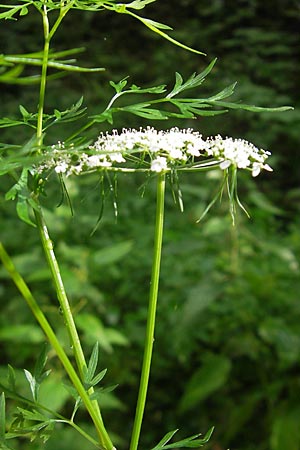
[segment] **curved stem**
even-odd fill
[[[5,267],[15,284],[26,301],[32,312],[48,339],[50,343],[56,352],[70,379],[76,389],[88,411],[98,433],[102,448],[109,450],[114,450],[113,445],[107,433],[102,420],[95,408],[91,400],[80,379],[61,345],[48,321],[32,294],[24,280],[15,268],[13,263],[4,248],[0,241],[0,257]]]
[[[136,450],[138,446],[144,412],[148,387],[153,349],[156,312],[158,292],[161,259],[164,216],[165,177],[165,173],[160,173],[157,178],[157,193],[156,216],[155,231],[154,250],[151,279],[146,334],[144,349],[144,353],[138,398],[135,417],[130,446],[130,450]]]

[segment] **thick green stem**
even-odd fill
[[[32,312],[48,339],[50,343],[55,350],[69,377],[81,398],[89,413],[95,425],[102,448],[109,450],[113,450],[114,448],[104,426],[101,418],[97,412],[92,402],[81,381],[56,336],[53,330],[32,294],[22,277],[15,268],[13,263],[1,243],[0,244],[0,257],[6,269],[17,287],[26,301]]]
[[[157,178],[157,194],[156,217],[155,230],[154,251],[152,267],[151,282],[149,299],[147,323],[142,370],[141,374],[139,391],[135,417],[130,446],[130,450],[136,450],[138,446],[143,418],[149,381],[154,339],[155,322],[156,314],[158,291],[160,271],[163,232],[164,214],[165,179],[165,173],[160,173]]]

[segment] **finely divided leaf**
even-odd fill
[[[194,88],[202,84],[205,79],[205,78],[211,71],[215,64],[217,60],[216,58],[199,74],[193,73],[190,77],[186,82],[183,82],[183,78],[180,74],[176,72],[176,77],[175,84],[172,90],[167,96],[167,98],[171,98],[176,95],[185,90]]]
[[[110,85],[114,88],[117,93],[121,93],[124,87],[126,86],[128,77],[125,77],[117,83],[115,83],[112,81],[109,82]]]
[[[17,204],[16,208],[19,218],[26,223],[30,225],[35,226],[35,225],[32,221],[29,216],[29,206],[35,207],[35,202],[30,196],[27,186],[28,176],[28,168],[24,167],[21,174],[20,178],[16,184],[6,193],[5,198],[7,200],[17,200]]]
[[[237,83],[233,83],[218,93],[213,96],[207,98],[206,101],[209,102],[214,102],[230,96],[233,94],[235,87]]]
[[[31,372],[25,369],[24,368],[24,372],[27,379],[29,383],[33,398],[36,402],[37,398],[37,383],[35,378],[31,373]]]
[[[77,102],[68,109],[61,111],[55,109],[53,115],[48,117],[49,122],[53,117],[55,120],[46,126],[45,129],[51,126],[55,123],[55,124],[64,122],[65,123],[74,121],[84,116],[86,112],[86,107],[85,107],[81,109],[80,108],[83,102],[83,97],[81,97]]]
[[[45,421],[49,421],[49,417],[46,416],[36,410],[31,411],[29,410],[24,409],[20,407],[17,407],[18,411],[20,412],[22,416],[28,420],[43,422]]]
[[[176,433],[179,430],[177,429],[172,431],[171,431],[166,434],[157,445],[151,450],[158,450],[164,447],[172,438]]]
[[[3,7],[8,9],[9,10],[5,12],[0,14],[0,19],[11,19],[16,20],[14,17],[15,15],[19,13],[22,15],[28,14],[27,13],[27,8],[26,6],[31,4],[31,2],[28,2],[27,5],[22,4],[20,5],[11,5],[13,6],[5,5],[1,4],[0,7],[4,8]]]
[[[151,450],[164,450],[168,449],[189,448],[197,448],[201,447],[208,442],[213,432],[214,428],[212,427],[206,434],[203,438],[200,438],[201,434],[197,434],[181,440],[171,444],[167,444],[170,440],[175,434],[179,430],[175,430],[165,435],[163,439],[162,439],[157,446]]]

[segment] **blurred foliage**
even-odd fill
[[[299,138],[299,2],[291,0],[211,1],[180,0],[153,2],[145,11],[151,18],[174,26],[173,37],[208,53],[207,58],[190,54],[153,35],[130,17],[105,12],[97,16],[87,13],[72,13],[56,37],[55,50],[64,50],[75,45],[87,47],[79,58],[108,70],[102,74],[75,75],[51,81],[47,99],[48,110],[67,108],[84,94],[84,100],[93,114],[101,110],[111,96],[110,79],[117,81],[129,75],[131,82],[140,85],[173,84],[175,71],[180,71],[184,77],[202,69],[216,56],[218,62],[203,88],[207,94],[238,80],[235,97],[243,102],[264,106],[294,105],[295,111],[280,114],[254,114],[239,111],[218,117],[168,122],[162,126],[192,127],[207,135],[220,133],[245,138],[272,151],[274,173],[260,176],[254,183],[246,174],[240,177],[240,197],[252,216],[250,220],[241,214],[234,229],[223,205],[215,206],[205,221],[195,224],[214,191],[215,176],[184,175],[180,178],[186,211],[182,214],[174,207],[171,193],[167,198],[164,250],[154,361],[141,447],[148,449],[168,431],[179,427],[183,436],[216,426],[210,450],[238,449],[245,450],[300,450],[300,390],[300,301]],[[66,202],[56,209],[61,197],[59,186],[52,186],[45,201],[46,216],[87,355],[98,338],[100,345],[100,366],[108,368],[107,383],[120,384],[114,392],[103,395],[105,421],[116,436],[117,448],[124,449],[130,434],[136,398],[147,305],[154,216],[154,186],[149,182],[144,189],[141,177],[119,176],[117,223],[108,194],[102,219],[96,232],[91,236],[101,209],[98,179],[68,179],[67,186],[74,208],[73,217]],[[16,219],[13,203],[4,202],[3,195],[13,183],[3,177],[0,189],[1,237],[68,350],[69,343],[35,230]],[[18,383],[22,394],[29,389],[21,369],[32,368],[44,340],[27,307],[1,267],[0,272],[0,340],[1,362],[0,381],[5,380],[7,362],[19,370]],[[38,17],[33,14],[14,22],[7,22],[0,29],[0,38],[6,53],[34,52],[41,47]],[[36,109],[37,87],[2,85],[1,90],[1,116],[17,116],[20,103],[30,112]],[[44,447],[49,450],[82,449],[83,443],[71,429],[66,432],[58,426],[54,435]],[[61,386],[56,396],[50,400],[45,385],[44,400],[71,413],[72,407]],[[147,122],[136,117],[118,116],[114,127],[145,126]],[[46,382],[61,385],[61,368],[50,351],[48,366],[56,370]],[[14,143],[30,136],[7,129],[0,139]],[[63,139],[70,129],[66,125],[53,131],[52,140]],[[90,131],[93,139],[105,125],[99,124]],[[19,444],[17,448],[30,448],[25,437]],[[41,449],[40,442],[35,440],[30,449]],[[81,412],[80,418],[83,423],[87,417]]]

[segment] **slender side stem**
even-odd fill
[[[131,440],[130,450],[136,450],[138,446],[143,418],[145,408],[150,372],[154,340],[154,336],[156,312],[159,281],[162,246],[164,215],[165,178],[165,173],[160,173],[157,178],[157,193],[156,216],[155,230],[154,251],[152,267],[151,282],[149,298],[148,312],[146,333],[143,362],[136,411]]]
[[[102,448],[109,450],[114,450],[113,445],[107,433],[102,421],[94,407],[93,403],[90,398],[64,350],[57,338],[52,328],[22,277],[15,268],[13,263],[0,241],[0,257],[5,267],[12,279],[24,298],[47,337],[50,343],[55,350],[69,377],[81,398],[89,413],[95,425],[100,441]]]
[[[44,37],[43,60],[42,67],[40,87],[39,98],[38,110],[37,127],[37,133],[36,131],[37,139],[37,143],[40,148],[43,140],[43,117],[45,98],[46,87],[47,77],[47,72],[49,56],[50,41],[49,30],[49,23],[46,6],[44,5],[42,12],[43,23]]]
[[[43,57],[40,86],[39,97],[38,112],[36,137],[37,135],[37,143],[40,151],[43,141],[43,116],[44,110],[45,98],[47,79],[47,74],[49,58],[50,42],[52,38],[59,26],[61,22],[65,16],[72,6],[74,2],[72,1],[69,5],[61,8],[59,16],[56,21],[51,30],[50,31],[47,9],[46,4],[41,11],[43,23],[44,40]]]

